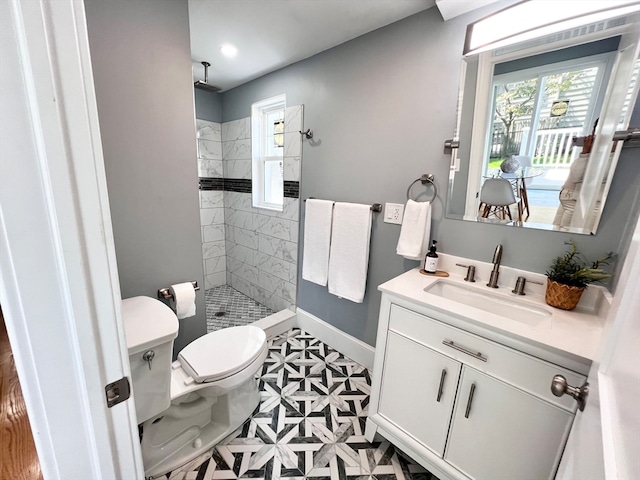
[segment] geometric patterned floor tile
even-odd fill
[[[261,370],[257,374],[261,397],[259,405],[248,420],[235,432],[210,451],[184,467],[167,475],[171,480],[254,479],[315,479],[319,480],[348,479],[394,480],[403,479],[438,480],[434,476],[387,441],[368,442],[364,436],[369,400],[371,380],[368,370],[300,329],[294,329],[268,341],[269,351]]]

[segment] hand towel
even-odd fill
[[[370,205],[347,203],[336,203],[334,209],[331,245],[330,250],[328,280],[328,289],[330,293],[357,303],[362,303],[365,293],[368,265],[372,215]]]
[[[397,246],[397,254],[412,260],[422,260],[426,254],[429,246],[431,219],[430,202],[416,202],[409,199],[406,205],[400,234]]]
[[[302,272],[302,279],[324,286],[328,285],[327,284],[332,222],[334,201],[315,199],[307,199],[305,209],[304,246]]]

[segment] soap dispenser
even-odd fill
[[[429,251],[426,255],[425,260],[425,265],[424,269],[426,273],[435,274],[437,270],[438,260],[438,256],[436,252],[436,247],[437,241],[433,240]]]

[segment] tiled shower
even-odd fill
[[[302,128],[303,105],[285,108],[284,170],[285,194],[283,212],[252,208],[251,183],[251,121],[249,117],[220,124],[197,118],[198,168],[200,180],[200,206],[206,295],[208,299],[219,298],[228,289],[212,290],[226,285],[249,297],[244,306],[251,311],[262,311],[259,306],[254,308],[247,305],[254,301],[273,312],[295,307],[298,239],[300,166],[302,143],[300,132]],[[216,313],[207,303],[207,329],[213,330],[229,323],[229,319],[214,318]],[[235,316],[234,312],[225,312],[223,316]],[[238,304],[236,300],[227,304]]]

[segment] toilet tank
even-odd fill
[[[137,422],[139,424],[165,410],[170,406],[171,369],[173,345],[173,341],[177,337],[179,325],[176,315],[168,306],[158,300],[148,297],[140,296],[122,300],[122,313],[129,356],[132,379],[131,383],[136,406]],[[150,364],[144,357],[153,357]]]

